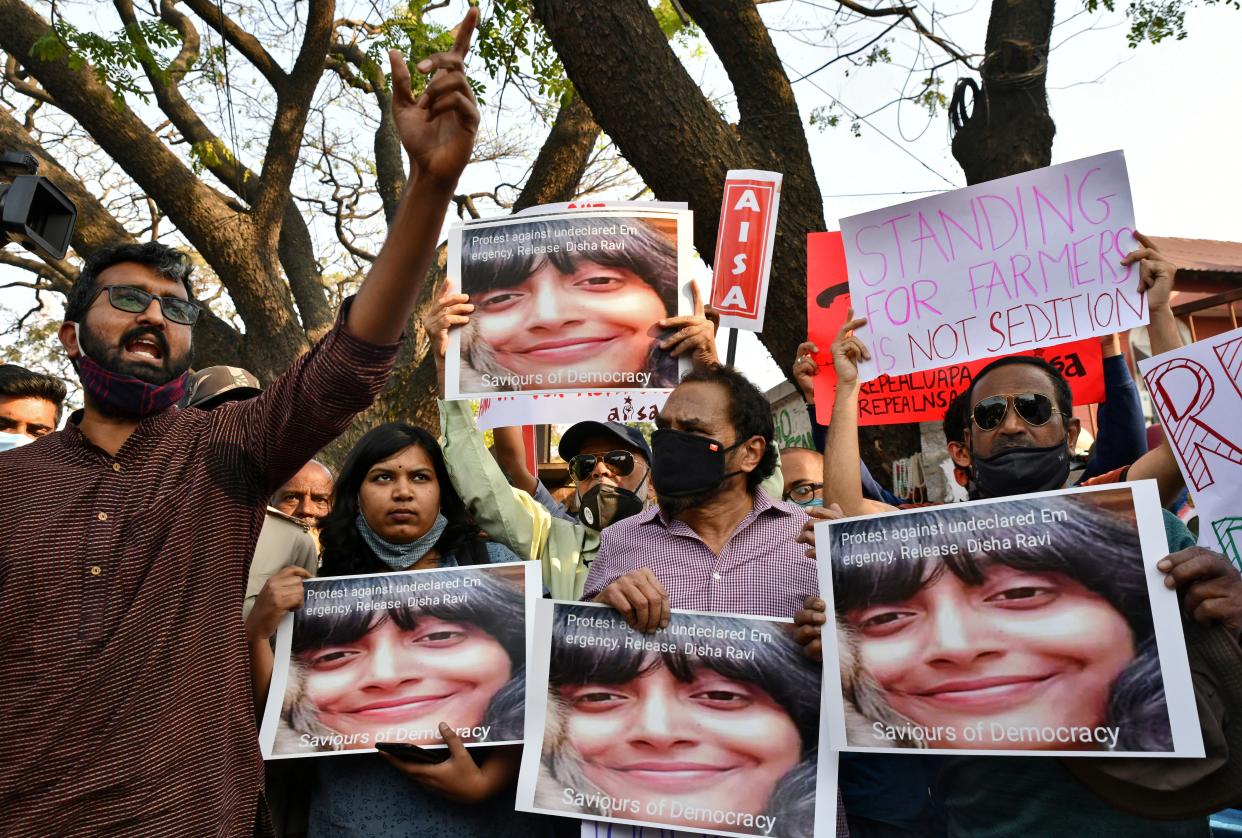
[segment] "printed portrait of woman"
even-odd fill
[[[677,651],[648,652],[626,647],[625,640],[639,637],[618,621],[616,628],[574,628],[567,623],[567,614],[600,615],[600,610],[558,605],[550,667],[548,717],[535,796],[537,806],[564,812],[776,836],[809,835],[813,827],[821,670],[803,656],[781,624],[771,624],[772,641],[759,643],[679,636],[662,631],[646,637],[653,641],[676,644]],[[755,621],[672,614],[669,632],[682,624],[747,633]],[[589,635],[597,645],[569,645],[570,634]],[[741,645],[753,658],[739,659],[734,651]],[[683,651],[686,641],[699,647],[693,655]]]
[[[580,389],[641,389],[673,387],[677,382],[678,362],[657,346],[667,336],[655,323],[678,314],[678,261],[675,220],[625,217],[574,217],[479,228],[467,227],[462,234],[461,283],[475,309],[461,332],[460,392],[467,393]]]
[[[316,591],[307,604],[329,604],[334,614],[296,614],[291,649],[292,657],[275,753],[290,753],[373,748],[376,741],[401,741],[418,745],[441,744],[437,725],[445,721],[467,741],[511,742],[522,739],[525,671],[525,613],[521,566],[460,572],[471,577],[471,587],[457,587],[439,603],[413,607],[404,604],[412,596],[431,597],[435,594],[398,591],[393,586],[415,579],[449,578],[441,573],[318,580],[307,585]]]
[[[833,581],[849,744],[889,747],[1026,750],[1172,751],[1173,745],[1141,549],[1133,513],[1107,508],[1107,502],[1130,495],[1121,490],[965,507],[945,506],[905,517],[861,520],[833,532]],[[991,515],[1034,516],[1035,523],[976,530],[975,523]],[[882,537],[897,527],[930,527],[900,542]],[[903,559],[897,551],[902,547],[919,549],[919,557]]]

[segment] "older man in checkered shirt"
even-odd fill
[[[789,618],[801,608],[804,597],[817,592],[816,567],[797,540],[809,516],[800,506],[771,499],[759,486],[777,467],[770,407],[761,392],[734,368],[718,367],[689,374],[668,398],[653,438],[653,480],[660,504],[605,529],[584,589],[584,598],[613,605],[637,630],[650,631],[667,624],[669,607]]]

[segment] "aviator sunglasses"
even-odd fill
[[[201,310],[198,304],[189,300],[170,296],[156,296],[142,289],[126,285],[116,285],[100,289],[95,298],[105,291],[108,295],[110,304],[116,309],[129,313],[141,313],[147,309],[152,299],[158,299],[163,316],[173,322],[185,325],[193,325],[198,318]]]
[[[973,423],[981,430],[986,431],[994,430],[1002,424],[1011,404],[1018,415],[1026,424],[1035,427],[1043,426],[1049,422],[1053,415],[1062,412],[1053,406],[1051,399],[1040,393],[1019,393],[1017,394],[1000,394],[984,398],[975,405],[972,412]]]
[[[573,457],[569,463],[569,469],[575,480],[584,481],[589,478],[601,458],[606,466],[617,476],[627,476],[633,471],[635,464],[634,456],[631,452],[623,450],[612,450],[601,455],[591,454],[580,454]]]

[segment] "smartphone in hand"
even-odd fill
[[[387,742],[376,742],[376,748],[406,761],[425,764],[437,764],[448,760],[451,755],[447,748],[431,750],[407,743]]]

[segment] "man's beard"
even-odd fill
[[[83,323],[78,324],[78,339],[82,350],[98,364],[112,373],[131,376],[149,384],[163,385],[179,377],[189,369],[192,362],[192,347],[179,358],[172,357],[165,334],[150,326],[138,326],[126,332],[119,342],[120,348],[107,346]],[[123,356],[123,347],[128,343],[141,337],[145,337],[159,344],[161,355],[158,368],[141,362],[126,360]]]
[[[687,510],[701,506],[709,502],[719,495],[727,483],[727,480],[715,488],[693,495],[681,497],[657,497],[660,509],[666,517],[673,518]]]

